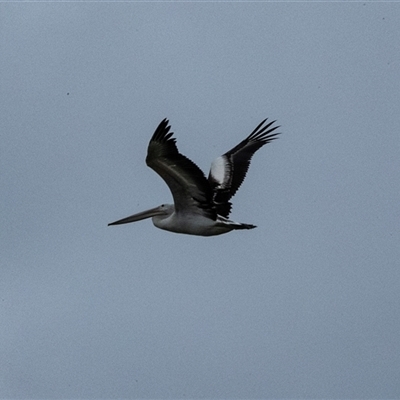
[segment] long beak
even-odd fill
[[[159,206],[130,216],[114,222],[107,224],[109,225],[107,226],[124,224],[138,221],[158,215],[160,215],[165,214],[165,210],[163,209]]]

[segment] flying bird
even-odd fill
[[[266,118],[256,127],[250,135],[236,146],[212,162],[211,168],[207,179],[199,167],[193,162],[178,151],[168,119],[163,119],[156,129],[149,143],[146,160],[146,164],[161,176],[171,191],[175,204],[163,204],[157,207],[130,216],[114,222],[107,225],[118,225],[137,221],[152,217],[153,224],[158,228],[177,233],[205,236],[212,236],[226,233],[233,230],[254,229],[256,225],[234,222],[228,218],[232,207],[230,200],[235,194],[243,182],[249,167],[252,156],[259,148],[277,138],[275,131],[279,126],[273,126],[276,121],[268,122]]]

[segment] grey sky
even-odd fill
[[[399,138],[400,126],[400,4],[393,3],[85,3],[0,3],[1,173],[1,262],[0,398],[400,398]],[[108,222],[172,200],[164,182],[144,164],[147,143],[162,118],[169,117],[180,150],[207,172],[211,161],[243,139],[265,117],[279,120],[281,137],[257,152],[242,188],[234,198],[233,220],[259,225],[257,229],[208,238],[172,234],[156,229],[149,220],[117,227],[107,227]]]

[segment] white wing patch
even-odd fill
[[[232,174],[232,165],[229,161],[227,157],[223,156],[220,156],[213,161],[211,165],[210,171],[210,175],[213,181],[217,184],[219,188],[223,188],[230,185]]]

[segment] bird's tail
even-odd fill
[[[233,223],[232,227],[233,227],[234,230],[249,229],[253,229],[257,227],[257,226],[251,224],[239,223]]]
[[[257,227],[255,225],[242,223],[232,221],[220,215],[218,215],[218,221],[221,222],[221,226],[229,227],[232,230],[253,229]]]

